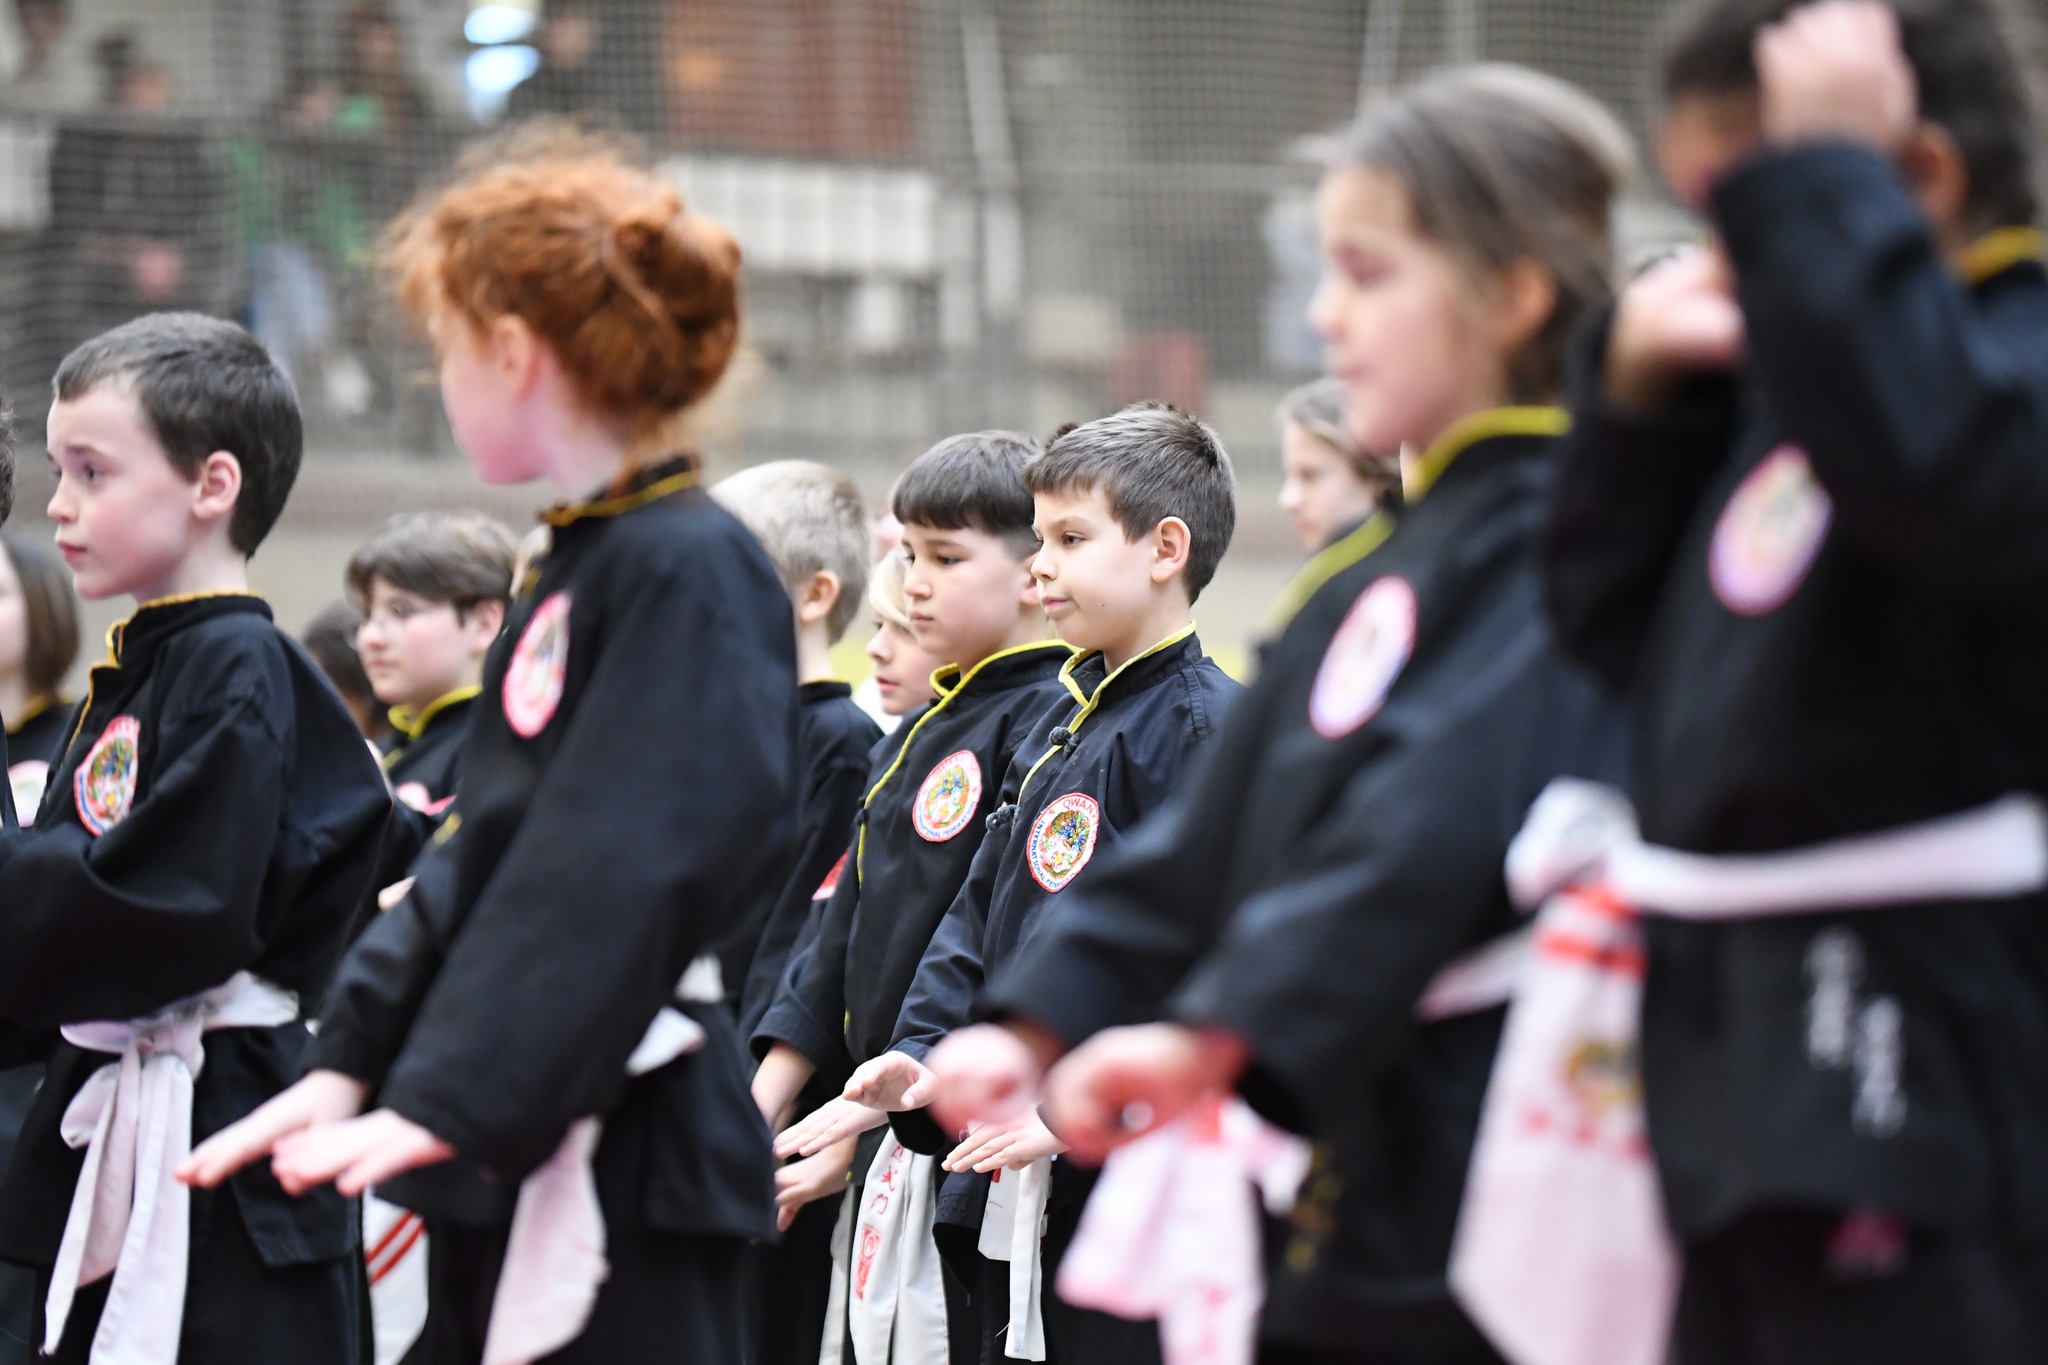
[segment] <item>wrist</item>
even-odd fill
[[[1197,1027],[1192,1029],[1195,1054],[1194,1076],[1204,1089],[1232,1089],[1252,1060],[1251,1047],[1239,1036],[1227,1030],[1213,1027]]]

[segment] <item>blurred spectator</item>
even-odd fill
[[[342,20],[342,97],[333,125],[342,131],[377,134],[389,148],[409,147],[431,120],[431,105],[411,74],[403,32],[388,8],[377,0],[350,7]]]
[[[362,206],[360,138],[337,137],[334,128],[346,97],[338,75],[308,70],[293,75],[261,130],[233,137],[225,147],[243,256],[248,272],[247,325],[297,384],[309,409],[316,398],[338,417],[360,417],[375,399],[374,384],[362,361],[340,344],[341,320],[337,288],[353,293],[365,280],[374,229]]]
[[[93,76],[82,42],[73,25],[68,0],[15,0],[14,11],[21,42],[21,59],[0,92],[0,108],[24,113],[61,114],[85,109],[93,102]]]
[[[97,46],[105,103],[104,117],[67,123],[60,131],[51,156],[50,288],[58,356],[75,343],[142,312],[173,308],[216,311],[224,304],[225,242],[219,224],[220,186],[201,131],[167,118],[174,91],[168,71],[140,55],[132,33],[105,37]]]
[[[537,41],[542,60],[536,72],[511,92],[506,105],[507,116],[516,119],[548,115],[568,115],[600,108],[604,102],[595,57],[603,36],[601,18],[592,0],[552,0],[547,4]]]

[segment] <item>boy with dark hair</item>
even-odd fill
[[[852,687],[835,677],[830,651],[856,616],[865,598],[870,564],[868,522],[858,487],[846,475],[821,464],[790,460],[761,464],[726,478],[709,490],[713,499],[737,516],[767,552],[789,595],[794,615],[799,695],[797,837],[787,877],[769,892],[721,951],[729,1000],[738,1011],[742,1038],[750,1035],[770,1007],[796,942],[822,907],[843,867],[880,728],[852,699]],[[828,1301],[834,1209],[816,1202],[800,1209],[786,1203],[777,1211],[783,1241],[759,1249],[750,1284],[756,1365],[816,1365]],[[815,1081],[797,1101],[804,1113],[836,1092]]]
[[[1029,564],[1036,547],[1032,497],[1023,472],[1036,444],[1010,432],[951,436],[915,461],[897,484],[893,510],[904,526],[905,595],[918,645],[947,664],[933,678],[939,697],[880,751],[852,834],[852,858],[814,931],[794,956],[781,990],[751,1037],[762,1062],[754,1086],[756,1100],[776,1127],[814,1073],[838,1084],[852,1068],[887,1050],[917,964],[965,878],[1013,754],[1035,721],[1064,694],[1057,675],[1072,651],[1045,637],[1045,619]],[[902,1224],[902,1282],[927,1312],[921,1321],[895,1314],[896,1294],[880,1280],[864,1276],[848,1300],[855,1336],[869,1341],[866,1357],[893,1331],[918,1340],[903,1347],[945,1350],[944,1335],[970,1355],[978,1334],[958,1286],[939,1305],[939,1267],[930,1243],[928,1192],[937,1185],[936,1163],[878,1137],[853,1151],[849,1142],[814,1155],[794,1189],[810,1197],[841,1187],[850,1162],[893,1193],[893,1213],[923,1207],[922,1226]]]
[[[45,1300],[38,1341],[55,1360],[118,1359],[185,1365],[267,1359],[354,1364],[358,1355],[361,1268],[354,1208],[333,1192],[292,1200],[264,1166],[247,1169],[218,1191],[188,1192],[171,1174],[192,1141],[239,1119],[292,1081],[310,1039],[306,1028],[369,887],[390,800],[359,732],[316,666],[272,624],[268,607],[248,591],[246,563],[281,511],[300,462],[300,420],[289,384],[255,340],[235,325],[186,313],[143,317],[85,343],[58,370],[47,444],[60,479],[48,510],[82,596],[133,596],[137,610],[112,632],[32,830],[0,836],[0,1015],[10,1021],[0,1046],[11,1058],[47,1057],[48,1069],[0,1193],[0,1256],[37,1268]]]
[[[919,1107],[932,1086],[922,1060],[946,1034],[971,1022],[987,975],[1000,969],[1099,852],[1116,843],[1175,789],[1242,689],[1204,655],[1189,612],[1228,547],[1235,520],[1234,472],[1213,430],[1166,404],[1142,404],[1060,433],[1026,469],[1042,546],[1032,565],[1047,615],[1077,654],[1061,671],[1072,704],[1049,711],[1018,748],[996,812],[964,886],[924,955],[896,1025],[893,1047],[855,1072],[838,1110],[799,1134],[806,1148],[823,1146],[868,1121],[858,1110],[895,1111],[895,1132],[912,1149],[943,1154],[954,1179],[946,1203],[964,1205],[966,1252],[983,1328],[980,1359],[990,1365],[1008,1357],[1062,1362],[1136,1362],[1159,1358],[1158,1328],[1077,1309],[1027,1288],[1049,1283],[1076,1230],[1096,1173],[1057,1158],[1065,1149],[1034,1112],[982,1127],[956,1145]],[[1027,1254],[1012,1245],[1010,1226],[1026,1229]],[[995,1305],[1029,1306],[1019,1319]]]
[[[2048,881],[2039,801],[2048,788],[2048,451],[2048,290],[2033,182],[2040,145],[2015,18],[1988,0],[1897,0],[1896,4],[1713,0],[1690,11],[1668,56],[1660,162],[1675,191],[1716,225],[1716,250],[1675,259],[1639,277],[1586,342],[1544,565],[1552,617],[1566,646],[1628,694],[1635,747],[1627,790],[1632,838],[1604,866],[1614,894],[1642,911],[1641,1081],[1666,1220],[1683,1253],[1676,1350],[1686,1361],[2011,1361],[2048,1359],[2048,1034],[2040,964],[2048,960]],[[1675,865],[1685,874],[1646,886],[1640,869]]]
[[[400,802],[432,819],[441,816],[454,800],[458,758],[470,708],[479,693],[485,656],[501,630],[512,595],[513,534],[500,523],[478,512],[401,514],[386,521],[350,559],[344,574],[350,600],[364,616],[355,636],[362,665],[379,700],[388,706],[394,736],[384,755],[386,773]]]

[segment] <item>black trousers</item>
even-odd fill
[[[367,1365],[372,1347],[364,1332],[365,1270],[359,1250],[333,1260],[279,1268],[264,1266],[244,1226],[231,1190],[192,1190],[187,1289],[178,1365],[265,1365],[269,1362],[290,1362],[294,1365]],[[111,1283],[111,1277],[78,1290],[57,1352],[41,1359],[61,1365],[85,1365]],[[49,1271],[37,1273],[33,1332],[38,1347],[43,1337]]]
[[[610,1276],[600,1288],[589,1324],[574,1342],[543,1359],[553,1365],[733,1365],[746,1359],[746,1242],[739,1238],[681,1236],[648,1230],[611,1228],[606,1232]],[[429,1221],[429,1310],[420,1353],[425,1365],[479,1365],[507,1240],[505,1229],[478,1229]]]
[[[2034,1365],[2048,1360],[2048,1256],[2026,1257],[1956,1236],[1898,1229],[1865,1218],[1847,1226],[1842,1214],[1781,1210],[1753,1212],[1716,1236],[1687,1246],[1677,1334],[1677,1365]]]
[[[754,1365],[817,1365],[830,1294],[832,1270],[832,1237],[841,1211],[842,1199],[825,1198],[806,1206],[799,1213],[779,1244],[753,1247],[749,1293]]]

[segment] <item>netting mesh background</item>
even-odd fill
[[[536,495],[480,492],[453,450],[418,346],[373,284],[369,250],[381,225],[471,137],[525,113],[581,113],[616,121],[644,137],[696,207],[732,225],[746,250],[747,356],[710,429],[714,467],[797,454],[847,465],[878,496],[902,463],[945,432],[1003,424],[1040,432],[1141,396],[1172,399],[1215,421],[1242,467],[1245,529],[1205,607],[1205,626],[1224,654],[1237,649],[1300,552],[1270,505],[1278,476],[1272,402],[1317,368],[1317,343],[1301,316],[1317,272],[1303,138],[1342,125],[1365,93],[1446,58],[1525,61],[1585,84],[1640,128],[1662,2],[1634,0],[562,0],[478,6],[458,0],[68,0],[0,0],[0,279],[0,380],[25,426],[24,523],[38,514],[39,421],[51,370],[69,345],[129,315],[159,307],[199,307],[249,324],[295,375],[309,420],[308,468],[285,525],[256,568],[290,626],[337,592],[341,556],[378,518],[399,507],[474,503],[522,515]]]

